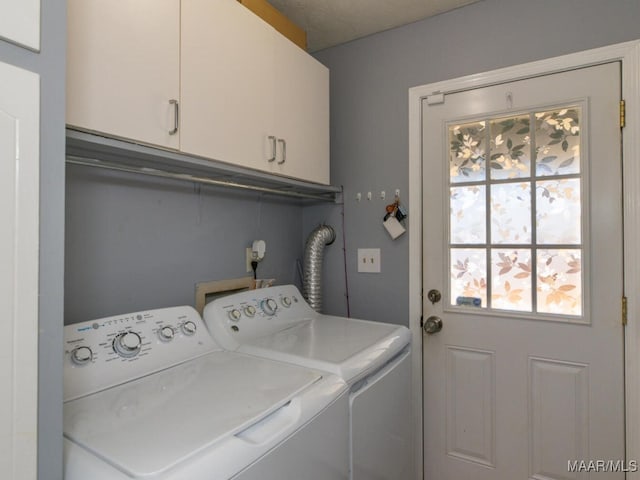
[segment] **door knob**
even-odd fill
[[[438,332],[442,330],[443,325],[442,318],[435,316],[431,316],[426,319],[423,325],[424,332],[430,335]]]

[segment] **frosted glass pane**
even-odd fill
[[[538,257],[537,266],[538,270],[537,289],[538,293],[537,310],[541,313],[549,313],[569,315],[582,315],[582,286],[581,263],[581,249],[571,249],[561,250],[549,249],[538,251]]]
[[[537,244],[581,244],[581,192],[579,179],[560,179],[536,182],[537,207],[536,211],[537,231]]]
[[[450,190],[450,206],[451,216],[450,220],[451,234],[451,242],[455,244],[477,244],[486,242],[486,199],[485,194],[486,190],[486,186],[470,186],[468,187],[452,187]]]
[[[475,302],[479,302],[482,307],[486,307],[487,295],[487,286],[486,249],[454,249],[450,250],[451,260],[451,305],[468,305],[473,306]]]
[[[491,179],[506,179],[526,177],[530,177],[530,116],[522,116],[498,119],[490,122],[491,148],[490,153]]]
[[[541,176],[573,174],[580,172],[580,107],[573,107],[547,112],[539,112],[535,114],[536,124],[536,175]]]
[[[491,304],[492,308],[497,309],[525,311],[532,311],[531,258],[531,251],[527,249],[510,250],[504,249],[493,249],[491,253],[492,289]]]
[[[450,181],[454,183],[472,181],[480,181],[485,179],[485,121],[451,126],[450,125],[449,130],[450,154]]]
[[[531,242],[531,202],[530,183],[505,183],[491,186],[491,241],[495,244],[525,244]]]

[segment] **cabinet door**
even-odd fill
[[[40,0],[0,0],[0,33],[0,37],[35,50],[40,50]]]
[[[36,478],[37,455],[38,303],[39,214],[39,104],[39,75],[0,62],[0,77],[2,81],[0,92],[0,221],[2,225],[0,233],[0,303],[2,334],[0,338],[0,377],[3,386],[0,392],[0,470],[4,478],[26,479]]]
[[[182,44],[181,48],[182,70],[181,82],[182,122],[181,151],[217,160],[265,170],[272,151],[268,136],[273,134],[274,79],[273,74],[274,64],[273,29],[235,0],[182,0]]]
[[[275,95],[276,135],[286,141],[286,158],[283,164],[276,163],[274,169],[279,168],[283,174],[319,183],[329,184],[329,72],[326,67],[277,32],[275,41],[276,49],[276,68]],[[278,161],[282,161],[280,151]]]
[[[170,99],[179,100],[180,0],[68,0],[67,123],[71,126],[145,143],[172,148],[179,148],[179,134],[169,134],[174,129],[176,105],[170,103]]]

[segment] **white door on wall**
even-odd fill
[[[2,478],[21,479],[36,479],[37,455],[37,387],[38,343],[38,260],[39,212],[39,75],[0,62],[0,64],[0,154],[0,259],[0,327],[2,331],[0,338],[0,456],[0,470]]]
[[[437,330],[436,316],[442,321],[442,331],[424,335],[424,459],[426,480],[588,479],[594,468],[611,472],[598,474],[598,478],[624,478],[624,380],[623,373],[621,142],[619,122],[620,64],[607,64],[446,95],[444,103],[423,102],[424,319]],[[441,300],[433,303],[427,298],[430,290],[441,291]],[[589,461],[611,461],[600,468]]]
[[[0,0],[0,33],[0,37],[35,50],[40,50],[40,0]]]

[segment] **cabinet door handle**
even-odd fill
[[[282,157],[281,161],[276,162],[279,164],[284,164],[286,160],[286,140],[282,139],[278,139],[278,143],[279,141],[282,145]]]
[[[174,111],[174,128],[168,132],[170,134],[168,135],[173,135],[177,133],[179,128],[179,105],[178,100],[174,99],[169,100],[170,104],[175,106]]]
[[[272,154],[271,158],[268,159],[268,162],[272,162],[275,161],[276,157],[276,137],[274,136],[268,136],[268,140],[271,141],[272,145]]]

